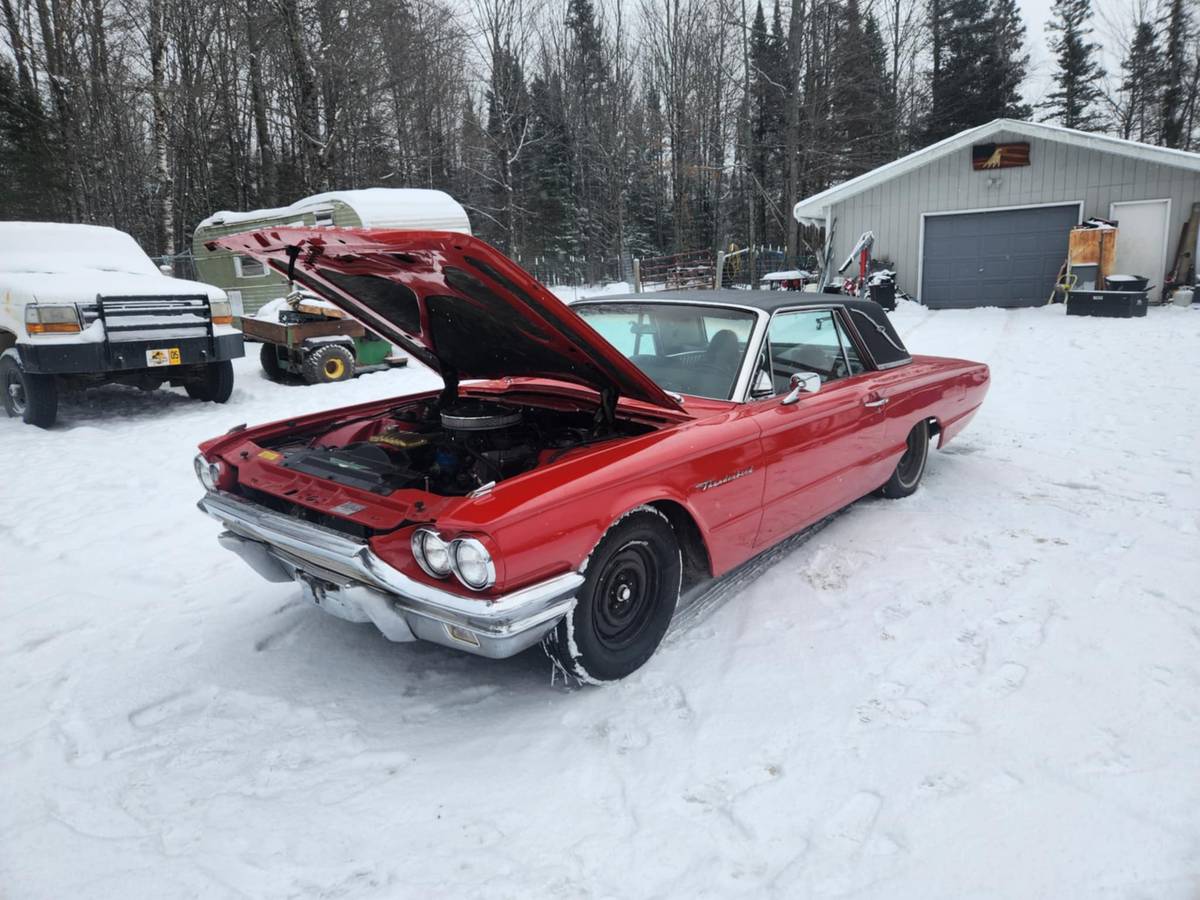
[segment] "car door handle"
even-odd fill
[[[877,408],[885,405],[889,402],[889,398],[878,398],[871,400],[864,400],[863,405],[868,408]]]

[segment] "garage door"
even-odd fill
[[[921,300],[931,308],[958,308],[982,306],[1018,307],[1045,304],[1067,254],[1069,229],[1078,223],[1078,204],[1061,206],[925,217]]]

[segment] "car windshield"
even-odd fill
[[[714,399],[731,399],[756,319],[754,312],[710,305],[636,301],[584,303],[572,307],[592,327],[664,390]]]

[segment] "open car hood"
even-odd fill
[[[465,234],[437,232],[289,227],[264,229],[215,239],[207,246],[253,257],[331,302],[440,373],[451,387],[464,378],[540,377],[569,381],[677,411],[680,405],[540,283],[490,245]]]

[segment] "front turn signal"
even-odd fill
[[[26,307],[25,318],[26,330],[29,335],[44,334],[75,334],[82,331],[77,308],[73,305],[47,305],[31,304]]]

